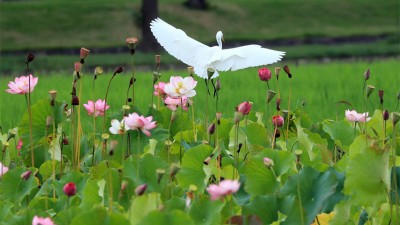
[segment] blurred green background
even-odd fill
[[[185,0],[158,0],[158,16],[173,25],[183,30],[190,36],[209,45],[215,45],[215,33],[219,30],[224,31],[225,46],[235,46],[250,43],[259,43],[265,47],[288,52],[284,60],[292,60],[361,57],[389,57],[398,56],[400,52],[399,37],[399,0],[380,0],[302,0],[232,0],[206,1],[209,7],[205,10],[192,9],[185,6]],[[37,61],[37,69],[44,71],[71,71],[80,47],[90,48],[94,55],[86,66],[90,68],[100,65],[111,68],[116,66],[129,64],[128,49],[125,44],[125,38],[133,36],[140,38],[139,51],[135,60],[137,65],[154,65],[154,54],[162,54],[163,64],[184,66],[161,49],[145,52],[140,50],[147,40],[143,40],[140,24],[144,17],[141,11],[142,1],[108,0],[65,1],[59,0],[9,0],[0,2],[0,74],[14,74],[22,72],[26,53],[32,52],[42,59]]]

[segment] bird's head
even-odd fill
[[[222,49],[222,44],[224,41],[223,37],[223,33],[220,31],[218,31],[216,35],[216,39],[218,44]]]

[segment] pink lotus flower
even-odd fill
[[[63,188],[64,193],[69,197],[74,196],[76,193],[76,186],[74,182],[70,182],[66,184],[65,184]]]
[[[112,126],[109,129],[110,133],[115,134],[124,134],[129,128],[125,122],[123,118],[121,122],[117,121],[119,120],[114,119],[110,121]]]
[[[16,77],[14,82],[10,81],[8,85],[8,87],[11,89],[7,89],[6,92],[13,94],[25,94],[33,91],[35,89],[34,88],[38,82],[38,77],[34,77],[30,74],[31,75],[27,76]],[[30,87],[29,84],[29,78],[30,80]]]
[[[261,68],[260,70],[259,68],[258,75],[260,79],[260,80],[265,81],[269,81],[271,78],[271,71],[267,68]]]
[[[282,127],[284,123],[284,118],[282,116],[278,115],[274,116],[273,115],[272,120],[273,124],[278,127]]]
[[[96,117],[100,115],[100,116],[104,116],[105,110],[106,110],[111,107],[110,106],[106,104],[105,100],[98,99],[94,104],[94,102],[89,100],[88,103],[89,104],[83,104],[87,111],[88,111],[88,115],[90,116],[94,114],[95,116]]]
[[[21,149],[23,144],[22,139],[19,139],[18,143],[17,144],[16,149],[20,150]]]
[[[54,223],[51,219],[50,217],[43,218],[38,216],[34,216],[32,221],[32,225],[54,225]]]
[[[158,82],[160,83],[154,85],[154,95],[159,96],[164,96],[166,94],[164,90],[164,88],[166,84],[167,83],[162,82]]]
[[[9,170],[9,168],[5,166],[0,162],[0,177],[4,174]]]
[[[229,195],[238,191],[240,187],[240,183],[236,180],[222,180],[218,185],[214,184],[208,185],[210,186],[206,189],[209,194],[210,194],[211,198],[211,200],[215,200],[223,198],[225,196]]]
[[[358,113],[354,110],[346,110],[345,112],[345,116],[348,121],[355,122],[368,122],[371,118],[372,117],[368,117],[368,112],[362,113]]]
[[[178,98],[182,96],[191,97],[195,96],[197,92],[193,89],[196,87],[197,83],[198,82],[193,79],[193,77],[186,77],[184,78],[171,76],[170,81],[170,82],[165,85],[164,90],[170,97]]]
[[[244,115],[250,114],[249,113],[252,107],[252,103],[251,103],[247,101],[245,102],[243,102],[237,106],[237,110],[235,111],[240,112]]]
[[[148,131],[152,129],[153,129],[157,126],[155,121],[152,121],[153,117],[151,116],[148,117],[140,116],[136,113],[131,113],[133,114],[129,114],[128,117],[125,117],[124,120],[129,129],[134,130],[141,130],[145,135],[149,136],[152,134]]]
[[[185,96],[180,97],[182,98],[172,98],[168,96],[164,101],[164,102],[167,106],[169,108],[174,111],[177,110],[178,107],[182,105],[182,109],[184,110],[188,110],[187,106],[188,100],[189,99]]]

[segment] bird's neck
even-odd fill
[[[220,49],[222,49],[222,42],[219,38],[217,41],[217,42]]]

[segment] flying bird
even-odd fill
[[[260,45],[247,45],[239,47],[227,49],[222,49],[223,33],[219,30],[216,35],[218,46],[210,47],[186,35],[184,31],[176,28],[159,18],[152,20],[150,27],[152,32],[157,40],[165,49],[168,53],[184,63],[194,67],[194,72],[200,77],[207,79],[208,75],[207,70],[212,69],[215,71],[211,78],[219,77],[218,71],[234,71],[246,68],[270,64],[277,62],[285,55],[285,52],[277,51],[261,47]]]

